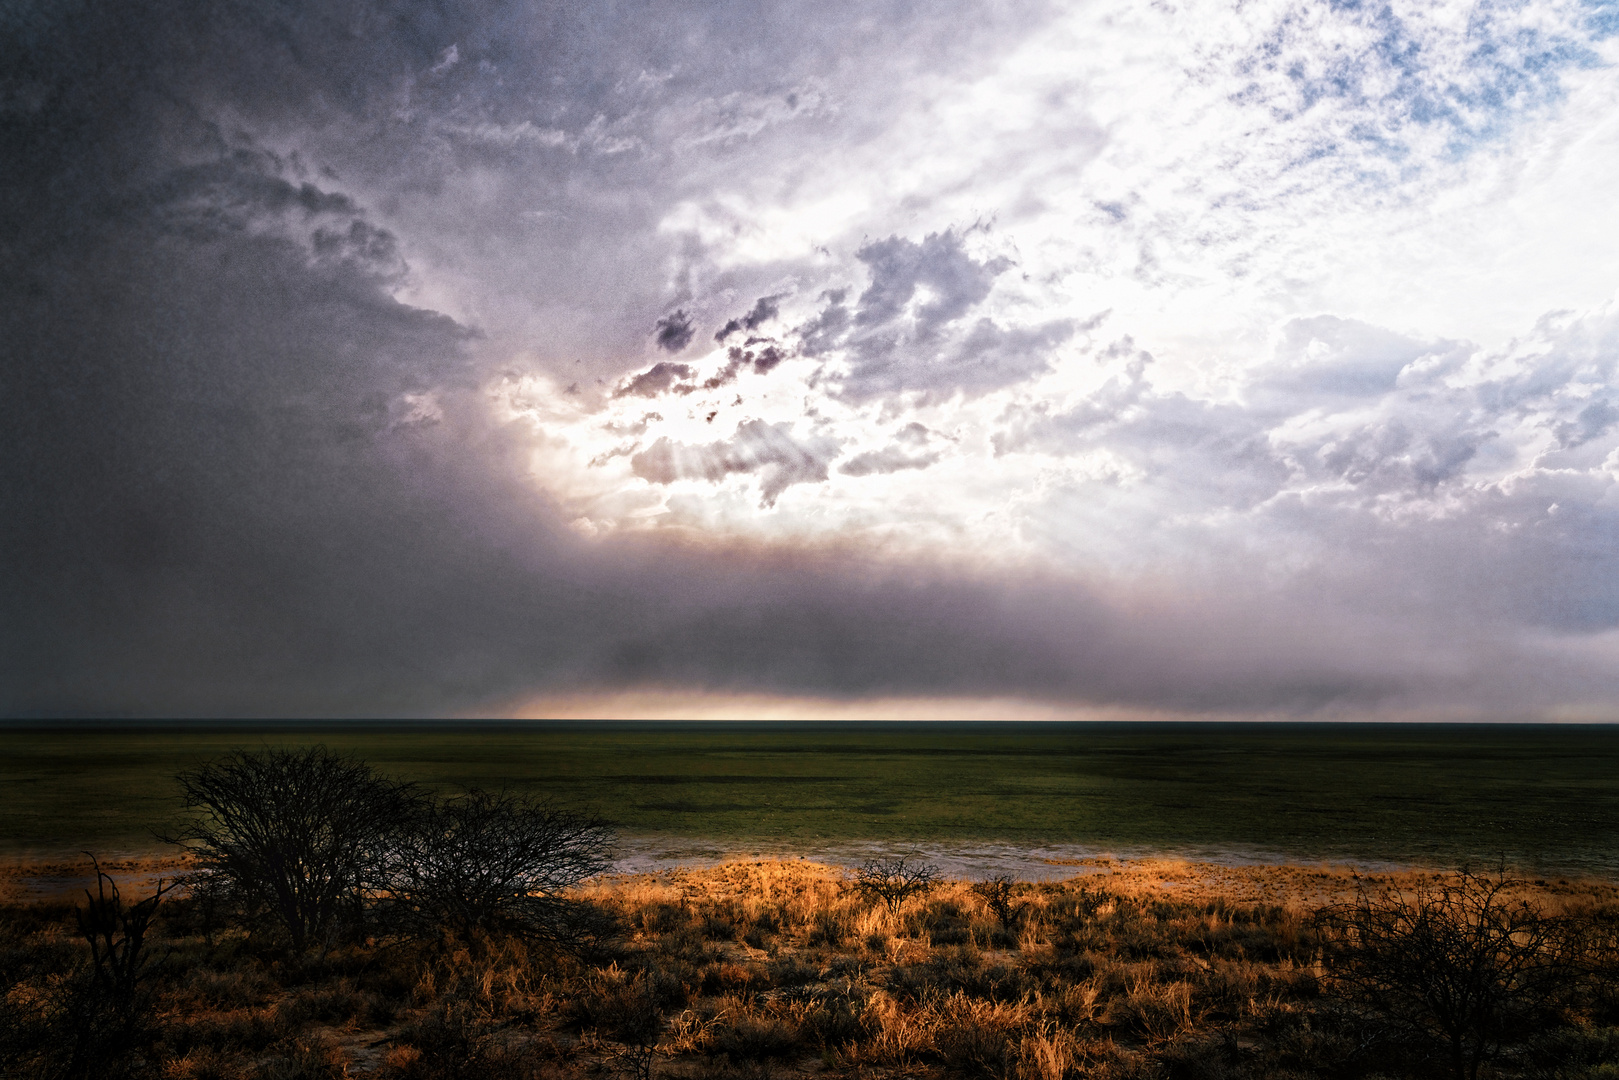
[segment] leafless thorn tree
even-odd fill
[[[932,890],[941,880],[941,868],[932,864],[910,861],[904,857],[886,857],[868,860],[856,871],[855,886],[862,895],[871,900],[879,900],[896,916],[905,900],[914,895],[922,895]]]
[[[442,928],[465,938],[476,931],[509,931],[568,945],[590,930],[590,909],[565,895],[569,889],[611,867],[616,838],[609,824],[590,815],[561,810],[542,800],[473,789],[458,797],[421,805],[402,843],[393,878],[392,896],[407,927],[419,933],[438,933]]]
[[[302,950],[361,912],[368,896],[385,887],[390,852],[396,843],[398,827],[412,820],[423,798],[413,786],[384,778],[365,763],[318,747],[236,752],[178,777],[186,808],[196,813],[186,828],[164,840],[185,845],[198,857],[200,886],[228,882],[231,892],[265,908],[285,928],[295,949]]]
[[[1566,921],[1546,914],[1537,904],[1510,896],[1519,883],[1501,873],[1478,873],[1465,868],[1454,876],[1421,886],[1410,897],[1390,890],[1374,895],[1362,892],[1353,903],[1325,910],[1319,918],[1328,970],[1353,1000],[1403,1038],[1442,1049],[1455,1080],[1476,1080],[1482,1063],[1498,1054],[1504,1042],[1531,1029],[1571,985],[1572,950],[1578,947]]]

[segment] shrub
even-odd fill
[[[86,890],[87,904],[74,910],[76,930],[90,950],[90,965],[63,985],[50,1055],[59,1059],[60,1076],[112,1077],[127,1071],[132,1054],[153,1038],[152,1003],[146,980],[150,960],[145,941],[163,896],[175,886],[160,882],[151,896],[133,905],[125,904],[118,887],[93,858],[98,886],[94,895]]]
[[[1532,1029],[1535,1020],[1552,1009],[1572,982],[1569,926],[1529,901],[1511,899],[1511,891],[1520,884],[1501,873],[1479,874],[1464,868],[1454,878],[1418,887],[1410,899],[1390,891],[1374,896],[1362,892],[1354,903],[1324,911],[1319,921],[1327,936],[1326,961],[1337,983],[1399,1036],[1442,1050],[1455,1080],[1475,1080],[1483,1062],[1496,1055],[1505,1041]]]
[[[985,904],[1003,929],[1010,929],[1014,921],[1020,916],[1025,905],[1017,904],[1014,900],[1016,885],[1012,874],[1000,873],[974,885],[972,890]]]
[[[388,856],[399,825],[412,819],[422,797],[412,786],[382,778],[365,763],[317,747],[294,750],[238,751],[178,777],[185,807],[197,813],[179,833],[162,839],[191,848],[201,868],[191,883],[205,896],[218,895],[223,884],[234,898],[267,911],[286,931],[298,951],[333,931],[344,917],[358,917],[367,894],[385,885]]]
[[[903,903],[912,896],[923,895],[937,886],[941,879],[940,867],[932,864],[911,862],[905,857],[870,859],[856,872],[855,886],[858,892],[870,901],[881,901],[893,915],[897,916]]]
[[[408,829],[403,831],[391,881],[394,906],[410,930],[431,937],[445,929],[466,940],[478,932],[506,932],[571,945],[600,933],[593,908],[564,895],[566,891],[609,868],[616,838],[607,824],[591,816],[559,810],[548,803],[506,793],[491,793],[475,789],[441,802],[418,802]]]

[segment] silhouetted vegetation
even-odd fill
[[[1572,1003],[1586,957],[1586,929],[1577,918],[1549,915],[1541,904],[1521,896],[1522,883],[1501,873],[1487,874],[1464,869],[1452,877],[1418,886],[1409,896],[1389,889],[1375,895],[1363,891],[1352,904],[1322,912],[1327,966],[1352,1008],[1363,1009],[1375,1019],[1392,1042],[1413,1044],[1415,1051],[1437,1050],[1455,1080],[1476,1080],[1483,1064],[1552,1022]]]
[[[238,751],[178,777],[184,806],[195,814],[184,829],[165,840],[190,847],[198,860],[194,882],[212,897],[241,904],[252,914],[267,913],[285,929],[298,950],[359,919],[369,896],[387,887],[404,826],[416,819],[422,796],[410,786],[384,778],[360,760],[335,755],[320,746],[296,750]]]
[[[564,811],[542,802],[509,794],[473,790],[445,801],[422,801],[402,835],[386,886],[394,914],[417,933],[432,937],[447,931],[467,941],[488,933],[512,933],[568,943],[596,933],[587,909],[567,896],[567,891],[610,868],[615,836],[607,823],[588,815]]]
[[[940,881],[940,871],[936,865],[912,861],[904,857],[886,857],[868,860],[856,871],[855,882],[856,888],[863,896],[883,903],[890,912],[897,915],[901,906],[911,897],[922,895],[932,890]]]

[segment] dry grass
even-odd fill
[[[583,958],[507,939],[450,945],[372,940],[301,958],[243,927],[205,939],[186,900],[166,906],[155,945],[149,1038],[124,1065],[133,1073],[173,1080],[274,1080],[350,1076],[397,1080],[645,1075],[665,1077],[972,1077],[1041,1080],[1087,1077],[1236,1078],[1340,1077],[1421,1068],[1388,1047],[1368,1046],[1321,970],[1311,916],[1320,905],[1353,896],[1356,887],[1413,889],[1425,879],[1416,873],[1367,876],[1331,867],[1212,867],[1187,862],[1090,860],[1070,880],[1016,886],[1017,917],[1004,926],[967,882],[950,882],[892,912],[862,901],[838,868],[797,861],[761,861],[598,880],[581,893],[617,919],[620,937]],[[5,981],[0,1076],[52,1076],[49,1056],[15,1032],[43,1032],[62,1018],[51,1010],[84,962],[68,905],[39,899],[6,907],[0,933]],[[1497,1063],[1498,1077],[1619,1077],[1619,994],[1610,986],[1558,1021],[1556,1038]],[[1558,910],[1615,911],[1619,893],[1609,884],[1552,880],[1527,885],[1537,901]],[[168,868],[132,865],[133,875]]]

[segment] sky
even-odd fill
[[[1556,720],[1619,719],[1619,6],[1612,0],[1455,3],[1132,2],[662,2],[15,0],[0,13],[0,714],[28,716],[568,716]]]

